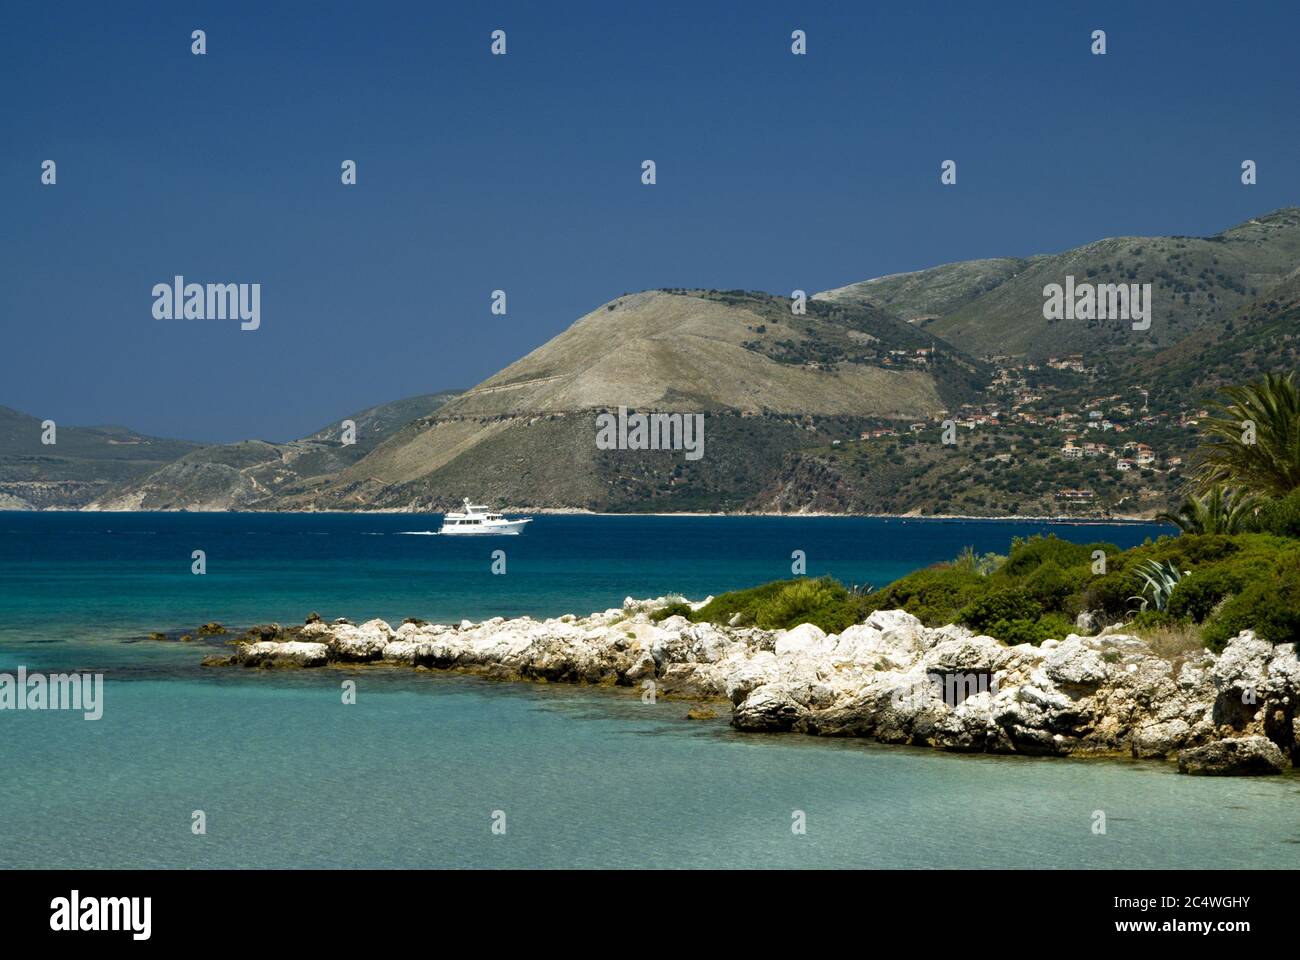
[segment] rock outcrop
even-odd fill
[[[1288,764],[1280,749],[1265,737],[1256,735],[1219,740],[1208,744],[1182,751],[1178,760],[1180,772],[1197,775],[1263,775],[1280,773]]]
[[[651,615],[670,600],[627,600],[622,609],[538,621],[527,617],[448,625],[409,620],[395,629],[378,619],[355,625],[341,618],[329,624],[314,614],[303,627],[256,626],[237,641],[234,656],[203,661],[256,667],[378,663],[478,673],[498,678],[634,686],[660,695],[731,701],[733,726],[741,730],[861,737],[953,751],[1055,755],[1125,755],[1143,759],[1178,758],[1183,773],[1273,773],[1300,759],[1300,664],[1294,644],[1272,645],[1244,631],[1218,655],[1207,651],[1173,661],[1160,657],[1140,638],[1117,632],[1010,646],[955,625],[929,629],[903,610],[881,611],[835,635],[808,624],[780,631],[692,622],[678,615],[655,622]]]

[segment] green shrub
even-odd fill
[[[692,615],[693,611],[688,603],[678,601],[670,604],[651,613],[650,618],[652,622],[660,622],[672,616],[677,615],[690,619]]]
[[[1292,565],[1273,578],[1253,581],[1225,603],[1221,610],[1210,619],[1204,631],[1206,643],[1212,650],[1221,651],[1228,641],[1244,629],[1254,630],[1257,636],[1274,644],[1300,641],[1300,570]]]
[[[907,575],[866,598],[865,612],[880,609],[903,609],[920,619],[925,625],[933,627],[953,623],[959,611],[977,597],[989,589],[990,579],[973,572],[945,564],[926,568]]]
[[[1064,615],[1057,613],[1047,613],[1035,621],[1023,620],[1000,621],[993,624],[987,634],[1009,644],[1028,643],[1036,645],[1049,638],[1062,639],[1075,631],[1074,624]]]
[[[704,607],[688,616],[695,621],[728,624],[735,615],[740,614],[739,625],[753,625],[766,629],[788,629],[803,623],[811,623],[828,632],[839,632],[859,621],[866,614],[866,598],[852,594],[840,582],[828,577],[814,579],[801,579],[778,581],[753,588],[721,594]]]
[[[1241,549],[1241,545],[1232,537],[1221,535],[1184,535],[1170,540],[1163,538],[1160,542],[1162,559],[1175,560],[1180,568],[1187,568],[1222,561],[1237,554]]]
[[[1020,577],[1028,574],[1041,565],[1050,563],[1060,568],[1066,568],[1084,563],[1090,563],[1092,552],[1098,548],[1110,553],[1119,551],[1114,544],[1098,543],[1085,545],[1059,539],[1055,535],[1043,536],[1036,535],[1026,539],[1014,538],[1007,560],[998,571],[1010,577]]]
[[[972,546],[966,546],[952,562],[951,566],[963,572],[975,573],[984,576],[988,576],[994,572],[1005,562],[1006,558],[992,552],[987,552],[982,555],[978,554]]]
[[[1042,606],[1025,591],[1018,588],[1002,588],[977,598],[959,612],[956,621],[976,631],[1000,639],[1006,639],[1011,636],[1021,636],[1030,630],[1043,614]]]
[[[1132,617],[1128,625],[1134,632],[1164,627],[1172,627],[1182,622],[1180,617],[1174,615],[1167,610],[1148,609],[1139,612]]]
[[[728,624],[736,614],[740,614],[739,625],[754,625],[757,605],[764,600],[774,595],[787,585],[797,583],[797,579],[772,582],[755,587],[720,594],[693,615],[691,619],[702,622],[711,622],[717,624]]]
[[[814,580],[799,580],[785,586],[774,594],[758,603],[754,613],[756,626],[766,629],[788,629],[803,623],[813,623],[828,632],[839,632],[857,622],[861,609],[861,599],[852,596],[842,584],[830,578],[821,578]]]
[[[992,591],[974,600],[959,612],[957,622],[981,631],[990,624],[1000,620],[1015,620],[1020,619],[1037,620],[1043,613],[1042,606],[1024,590],[1019,588],[1005,588]]]
[[[1300,538],[1300,488],[1284,497],[1266,500],[1262,505],[1255,518],[1249,523],[1250,529],[1283,537]]]
[[[957,622],[1008,643],[1036,643],[1073,632],[1073,617],[1083,609],[1099,611],[1104,623],[1133,618],[1137,591],[1155,607],[1141,574],[1165,571],[1168,588],[1166,611],[1151,609],[1135,617],[1134,628],[1174,638],[1181,644],[1204,641],[1216,650],[1243,628],[1275,643],[1300,639],[1300,540],[1273,533],[1252,532],[1243,534],[1162,536],[1125,551],[1103,544],[1076,545],[1047,536],[1015,541],[1005,562],[992,572],[971,549],[954,563],[940,564],[913,572],[866,596],[854,594],[832,578],[784,580],[720,595],[695,614],[677,604],[656,614],[658,620],[679,612],[692,620],[726,624],[739,614],[738,623],[779,630],[807,622],[837,633],[877,609],[905,609],[931,628]],[[1106,550],[1107,573],[1092,574],[1092,552]],[[1189,571],[1174,585],[1171,570]]]
[[[1166,610],[1175,618],[1190,618],[1193,622],[1202,623],[1225,597],[1239,592],[1245,584],[1241,573],[1229,566],[1220,566],[1196,571],[1182,579],[1170,594]]]
[[[1087,567],[1069,571],[1064,570],[1053,561],[1041,563],[1024,581],[1023,586],[1026,592],[1046,610],[1059,611],[1065,609],[1068,599],[1085,587],[1088,578]],[[1075,570],[1085,571],[1080,573]]]
[[[1128,599],[1133,593],[1131,578],[1127,571],[1120,567],[1092,579],[1084,590],[1080,606],[1085,609],[1100,611],[1111,620],[1123,617],[1132,606]]]

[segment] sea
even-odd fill
[[[0,710],[0,868],[946,868],[1300,868],[1300,778],[1191,778],[1166,763],[956,755],[859,741],[737,733],[726,719],[689,720],[683,701],[642,702],[639,690],[526,684],[401,669],[262,671],[201,668],[202,657],[227,650],[226,636],[174,639],[214,620],[232,629],[306,617],[436,621],[587,613],[674,592],[695,599],[788,576],[800,551],[810,575],[831,574],[848,584],[877,586],[963,550],[1005,553],[1012,539],[1040,534],[1127,547],[1170,532],[1159,525],[865,518],[540,515],[518,537],[439,537],[437,514],[0,513],[0,674],[80,671],[103,674],[102,718],[88,721],[80,711]]]

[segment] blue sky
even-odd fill
[[[0,37],[0,343],[0,403],[65,423],[124,423],[146,432],[204,440],[289,439],[369,404],[478,382],[621,292],[664,286],[815,290],[954,260],[1060,250],[1108,235],[1211,233],[1297,200],[1300,154],[1296,3],[1125,3],[381,3],[11,4]],[[262,329],[250,333],[227,321],[154,320],[150,288],[178,273],[193,281],[262,283]],[[1240,185],[1241,160],[1258,161],[1259,185]],[[940,162],[958,161],[958,185],[939,185]],[[1090,32],[1107,30],[1109,54],[1090,56]],[[358,186],[340,185],[340,162],[358,161]],[[489,313],[491,290],[507,290],[508,316]],[[790,55],[790,31],[807,31],[808,56]],[[488,54],[493,29],[507,30],[508,55]],[[40,185],[40,163],[58,162],[57,186]],[[190,54],[190,32],[207,31],[207,55]],[[657,161],[658,184],[640,184],[642,160]]]

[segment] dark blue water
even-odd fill
[[[1010,537],[1051,529],[1066,538],[1129,545],[1160,531],[1153,527],[780,518],[539,517],[520,538],[459,539],[401,534],[438,528],[438,519],[405,515],[0,514],[0,671],[85,669],[105,672],[104,716],[95,722],[74,713],[0,711],[0,867],[584,866],[1159,867],[1300,866],[1300,781],[1180,778],[1169,765],[957,756],[850,741],[741,735],[719,721],[687,721],[684,703],[642,704],[637,691],[511,684],[388,668],[277,672],[200,669],[197,661],[222,643],[163,644],[139,639],[150,630],[188,627],[213,618],[231,624],[298,620],[313,608],[328,616],[448,619],[587,611],[620,604],[623,597],[682,592],[694,597],[789,575],[792,550],[806,551],[810,573],[881,584],[910,569],[954,556],[965,545],[1004,552]],[[207,575],[189,573],[194,549],[207,552]],[[490,573],[496,548],[507,551],[507,575]],[[342,704],[341,682],[357,681],[357,703]],[[793,811],[806,815],[807,834],[791,833]],[[190,830],[196,809],[207,816],[206,835]],[[1107,814],[1107,834],[1091,831],[1097,809]],[[493,817],[503,814],[507,832],[492,834]]]
[[[538,516],[523,535],[511,537],[449,537],[421,535],[438,529],[440,518],[426,515],[0,513],[0,638],[49,633],[52,626],[83,636],[184,627],[211,620],[240,624],[271,620],[298,621],[313,609],[328,617],[403,619],[411,615],[434,621],[588,612],[621,605],[625,596],[648,597],[678,592],[694,598],[790,576],[793,550],[805,551],[808,575],[832,574],[849,583],[882,585],[918,567],[955,557],[964,546],[1004,553],[1012,537],[1047,532],[1082,541],[1103,539],[1125,547],[1170,530],[1156,525],[1059,525],[1023,522],[810,518]],[[206,551],[207,575],[191,574],[193,550]],[[506,575],[492,574],[492,552],[506,552]]]

